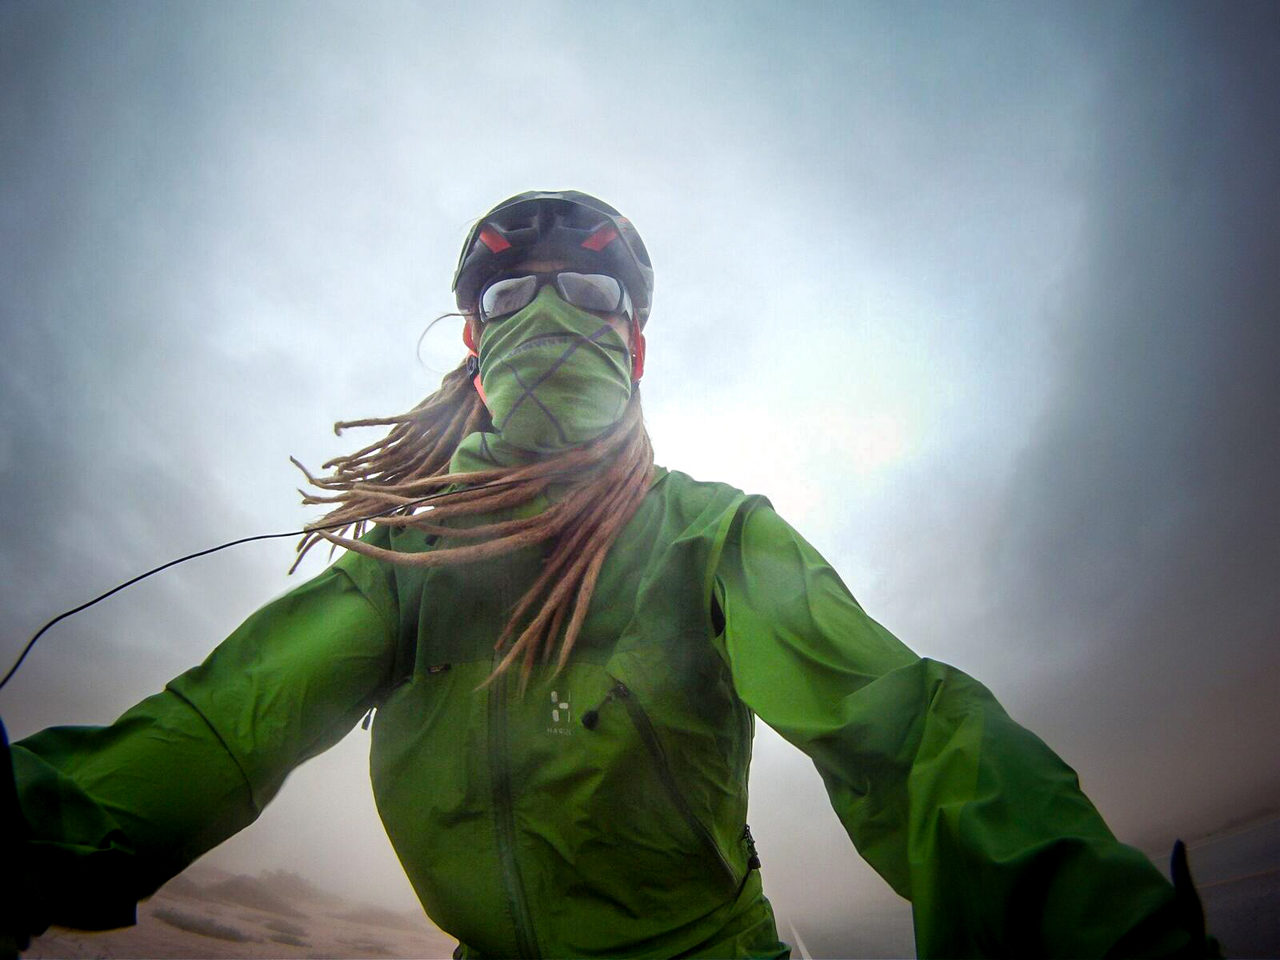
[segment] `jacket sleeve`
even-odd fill
[[[16,898],[5,903],[4,933],[20,942],[54,924],[95,930],[134,923],[136,903],[203,853],[255,819],[295,766],[333,745],[348,732],[390,679],[396,638],[393,593],[372,560],[346,557],[327,571],[256,612],[200,665],[169,682],[163,691],[134,706],[108,727],[52,727],[11,746],[17,806],[4,825],[6,851],[14,856],[3,872],[16,879]]]
[[[1117,841],[1079,787],[1076,774],[1032,733],[1014,723],[984,686],[955,668],[916,656],[864,612],[823,557],[759,500],[739,513],[716,565],[714,595],[723,624],[722,641],[738,694],[758,716],[813,759],[837,814],[861,854],[900,895],[912,901],[918,954],[922,957],[1017,956],[1205,956],[1203,925],[1144,854]]]

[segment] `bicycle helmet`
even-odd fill
[[[646,249],[636,229],[615,208],[585,193],[573,191],[528,191],[501,202],[477,221],[464,243],[452,283],[459,310],[474,313],[483,284],[501,272],[529,259],[565,260],[581,271],[605,273],[621,280],[630,295],[641,326],[647,321],[652,299],[653,271]]]

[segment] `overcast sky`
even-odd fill
[[[333,420],[399,412],[429,393],[460,357],[457,321],[442,321],[414,348],[430,319],[452,308],[448,282],[469,221],[522,189],[583,188],[618,206],[641,230],[658,271],[644,400],[659,463],[763,494],[834,563],[865,607],[919,653],[954,663],[989,684],[1013,715],[1064,755],[1118,836],[1153,852],[1280,808],[1280,374],[1280,97],[1280,7],[1273,3],[1110,5],[773,3],[26,3],[0,2],[0,653],[6,665],[43,621],[144,568],[232,537],[295,528],[315,516],[298,505],[290,453],[313,465],[362,441],[332,436]],[[255,607],[286,589],[292,544],[277,540],[194,562],[131,590],[51,631],[0,700],[13,737],[53,723],[105,723],[201,657]],[[851,851],[808,761],[767,731],[758,736],[751,814],[770,898],[816,953],[874,950],[876,924],[902,907]],[[211,857],[232,869],[293,868],[339,891],[404,907],[413,901],[368,797],[366,732],[299,771],[259,823]]]

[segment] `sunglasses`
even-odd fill
[[[538,273],[506,277],[490,283],[482,289],[479,302],[480,319],[485,323],[514,314],[532,302],[542,287],[551,283],[564,301],[581,309],[604,314],[623,314],[629,319],[634,317],[633,307],[626,289],[616,278],[603,274],[588,274],[566,271]]]

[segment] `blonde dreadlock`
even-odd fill
[[[404,415],[335,423],[336,433],[348,427],[391,426],[384,439],[322,465],[330,474],[316,478],[294,459],[311,484],[328,495],[303,493],[303,504],[339,504],[327,516],[307,527],[293,568],[320,539],[374,558],[408,566],[432,567],[499,557],[540,541],[554,544],[538,578],[517,603],[494,647],[504,653],[490,678],[490,682],[519,660],[523,690],[537,661],[549,662],[563,628],[555,670],[564,667],[581,629],[604,559],[619,532],[639,507],[650,485],[653,468],[652,448],[643,422],[638,394],[633,394],[619,423],[592,442],[525,465],[461,474],[448,473],[456,445],[471,432],[493,428],[464,364],[444,376],[440,389]],[[414,528],[428,535],[479,541],[420,553],[386,550],[358,540],[369,523]],[[530,503],[554,483],[560,492],[552,503],[534,516],[461,527],[445,523],[457,517],[480,516]],[[422,497],[443,492],[429,508],[415,512]],[[538,611],[521,630],[521,624],[536,606]]]

